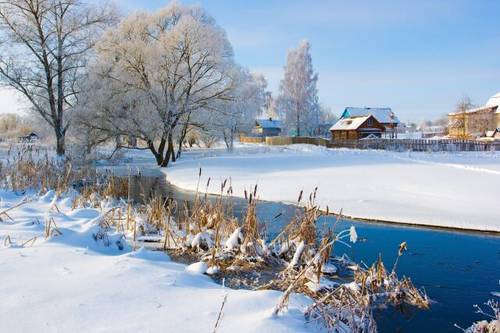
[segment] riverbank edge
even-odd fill
[[[500,237],[500,230],[482,229],[468,228],[445,226],[438,226],[430,224],[401,221],[396,221],[366,217],[353,216],[337,212],[333,212],[329,211],[328,215],[337,217],[341,216],[346,219],[371,224],[377,224],[382,225],[425,229],[442,231],[463,233],[478,234],[488,236]],[[196,191],[184,188],[176,184],[175,182],[168,178],[168,176],[165,172],[164,175],[167,184],[172,185],[185,192],[195,194]],[[303,205],[298,205],[295,203],[284,201],[274,201],[263,199],[258,199],[259,202],[278,203],[299,207],[303,207]],[[218,193],[208,192],[206,193],[212,196],[216,196],[221,195]],[[233,196],[240,199],[244,199],[242,195],[233,194]],[[326,209],[320,208],[320,212],[327,213]]]

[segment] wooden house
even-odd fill
[[[488,99],[488,101],[485,106],[468,110],[463,112],[457,112],[448,114],[448,118],[449,122],[448,127],[449,136],[453,138],[462,139],[473,139],[485,137],[488,132],[494,131],[498,128],[500,128],[500,92]]]
[[[255,121],[255,125],[252,131],[252,134],[256,136],[263,137],[268,137],[279,136],[281,133],[282,129],[282,125],[281,121],[277,120],[273,120],[272,118],[267,118],[269,119],[259,119]]]
[[[367,107],[346,107],[344,111],[341,116],[342,118],[365,117],[371,115],[382,125],[385,127],[384,136],[391,138],[397,138],[398,127],[400,124],[398,117],[394,113],[391,108],[385,107],[381,108]]]
[[[372,114],[367,116],[345,118],[341,118],[330,130],[333,141],[352,140],[356,140],[370,138],[381,138],[386,129],[386,127],[379,122]]]

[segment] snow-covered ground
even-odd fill
[[[355,217],[415,224],[495,231],[500,231],[500,153],[486,152],[454,153],[418,153],[363,150],[333,149],[304,145],[277,147],[254,145],[239,145],[233,154],[226,153],[222,148],[210,150],[195,150],[185,153],[179,161],[165,170],[168,180],[179,187],[192,190],[196,189],[199,168],[203,168],[203,179],[201,184],[205,184],[208,177],[212,178],[209,191],[218,193],[222,179],[230,178],[236,195],[242,196],[244,189],[249,189],[258,184],[260,199],[295,203],[302,189],[306,195],[318,186],[318,204],[337,212],[342,209],[344,214]]]
[[[0,224],[0,320],[2,332],[212,332],[224,297],[228,295],[218,332],[305,332],[311,330],[311,326],[305,326],[302,311],[307,302],[306,298],[294,295],[289,312],[275,318],[270,315],[281,293],[272,291],[248,291],[227,289],[212,282],[207,276],[194,273],[184,265],[171,262],[166,254],[142,249],[134,251],[128,246],[121,252],[113,243],[109,248],[94,240],[92,233],[96,226],[95,222],[102,212],[92,209],[71,210],[70,200],[53,201],[53,196],[49,194],[9,212],[14,222],[6,218]],[[44,220],[54,202],[62,212],[50,212],[63,235],[44,240]],[[19,202],[23,198],[1,190],[0,195],[1,202],[0,211]],[[38,237],[34,245],[19,246],[34,236]],[[8,247],[8,241],[4,242],[9,235],[13,243]]]

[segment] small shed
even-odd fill
[[[39,136],[35,133],[33,132],[28,135],[24,136],[22,136],[18,138],[19,142],[26,143],[30,143],[35,142],[39,140]]]
[[[335,125],[331,127],[330,132],[331,132],[333,141],[350,140],[356,140],[368,138],[380,138],[386,129],[373,115],[366,116],[345,118],[341,118]]]
[[[264,137],[280,136],[282,129],[282,125],[281,121],[277,120],[273,120],[272,118],[267,118],[269,119],[258,119],[255,121],[255,125],[252,131],[253,134],[257,136]]]

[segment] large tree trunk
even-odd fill
[[[175,149],[172,136],[173,135],[169,134],[168,139],[168,150],[170,153],[170,157],[171,161],[175,163],[176,161]],[[167,165],[169,161],[167,159]]]
[[[65,155],[65,137],[64,133],[61,133],[61,130],[56,128],[55,130],[56,136],[56,152],[58,156],[62,156]]]
[[[151,140],[147,142],[149,150],[152,152],[155,157],[158,166],[163,167],[167,167],[170,161],[174,162],[176,161],[175,150],[172,136],[170,133],[165,140],[163,137],[157,150]],[[165,147],[165,145],[167,149],[164,155]]]
[[[158,150],[156,148],[153,141],[152,140],[148,140],[147,143],[149,149],[155,157],[157,164],[161,166],[164,160],[163,151],[165,144],[165,139],[162,138]]]

